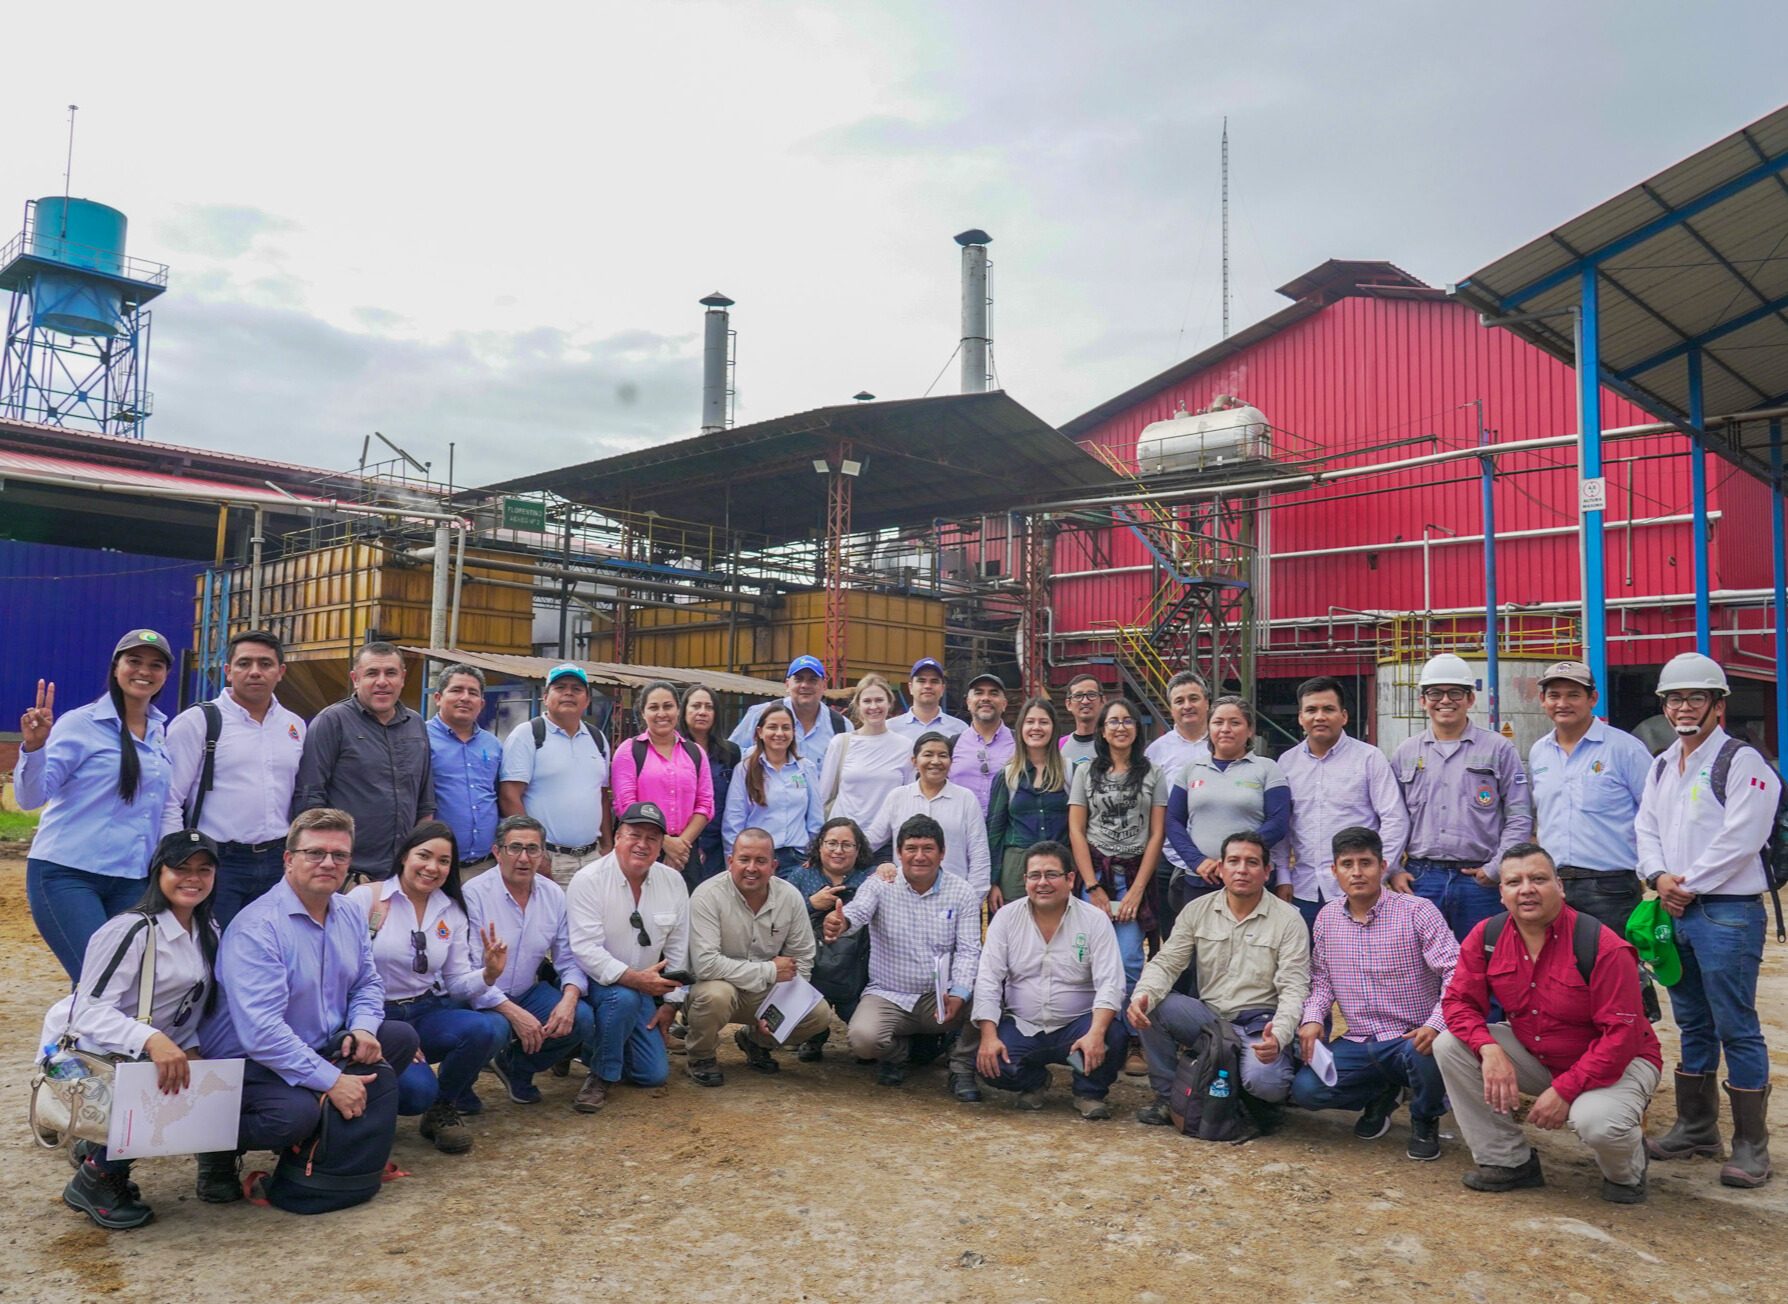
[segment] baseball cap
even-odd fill
[[[940,676],[945,676],[945,670],[939,661],[930,657],[923,657],[913,663],[909,678],[916,677],[921,671],[929,669],[935,672]]]
[[[970,689],[981,683],[990,683],[1005,692],[1006,685],[1002,677],[991,671],[982,671],[970,679],[966,687]]]
[[[656,803],[649,801],[637,801],[627,806],[620,816],[618,822],[622,824],[641,824],[653,826],[661,832],[666,831],[666,819],[661,809]]]
[[[1636,948],[1640,960],[1650,968],[1658,984],[1668,987],[1676,985],[1682,978],[1681,960],[1674,938],[1674,922],[1657,898],[1642,900],[1629,916],[1625,926],[1625,938]]]
[[[562,663],[549,671],[546,678],[546,684],[549,688],[554,682],[563,677],[574,677],[588,688],[589,682],[587,674],[581,666],[571,663]]]
[[[826,678],[826,669],[822,662],[815,656],[808,654],[803,654],[795,658],[789,665],[785,678],[792,678],[802,671],[811,671],[823,680]]]
[[[158,843],[152,862],[153,866],[178,866],[195,854],[202,852],[209,854],[214,862],[219,859],[219,847],[214,840],[197,829],[187,828],[166,834]]]
[[[1539,682],[1542,687],[1548,682],[1554,680],[1564,680],[1578,684],[1593,691],[1596,687],[1593,674],[1588,666],[1582,662],[1566,660],[1554,663],[1546,667],[1539,676]]]
[[[114,659],[126,652],[134,649],[145,648],[159,652],[172,664],[172,653],[166,637],[151,629],[141,628],[131,631],[122,637],[115,646],[112,655]]]

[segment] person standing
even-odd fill
[[[913,816],[923,814],[936,821],[945,831],[948,838],[942,849],[942,868],[968,882],[978,898],[987,896],[991,887],[991,866],[985,822],[973,793],[949,781],[951,742],[941,734],[923,734],[913,745],[912,764],[918,778],[891,793],[864,831],[873,848],[893,842],[899,829]]]
[[[801,863],[811,839],[824,821],[816,768],[801,756],[794,741],[798,726],[792,710],[775,702],[756,717],[752,746],[733,775],[724,813],[723,840],[730,856],[733,843],[744,828],[760,828],[776,839],[777,873],[783,877]]]
[[[818,759],[823,757],[832,738],[851,729],[850,722],[825,702],[826,671],[822,661],[811,655],[800,655],[790,662],[785,680],[786,696],[781,702],[796,720],[795,744],[800,755]],[[732,742],[743,752],[751,746],[756,736],[757,721],[771,703],[759,703],[748,710],[730,735]]]
[[[1499,857],[1510,847],[1531,840],[1533,821],[1526,771],[1511,741],[1470,722],[1469,711],[1475,702],[1474,675],[1464,659],[1449,653],[1431,658],[1422,669],[1418,686],[1429,727],[1400,744],[1391,759],[1411,822],[1405,868],[1413,877],[1412,891],[1436,903],[1458,939],[1501,909],[1497,880]]]
[[[718,706],[712,691],[700,685],[691,685],[683,690],[680,701],[680,729],[708,758],[711,788],[716,804],[716,814],[703,828],[697,841],[696,854],[685,868],[683,878],[691,891],[702,882],[726,871],[726,859],[721,829],[724,800],[730,791],[731,777],[741,758],[741,751],[718,728]]]
[[[913,664],[907,686],[911,709],[888,720],[889,728],[904,737],[910,743],[925,733],[938,732],[952,741],[968,727],[965,722],[944,712],[942,706],[946,685],[946,677],[942,665],[934,658],[922,657]]]
[[[1082,674],[1071,679],[1066,687],[1065,698],[1074,727],[1072,731],[1062,737],[1059,744],[1065,761],[1071,768],[1092,760],[1095,753],[1098,734],[1097,719],[1107,699],[1099,679],[1089,674]]]
[[[306,734],[292,798],[292,817],[313,809],[339,809],[353,816],[355,843],[351,878],[377,880],[391,875],[400,843],[418,823],[435,815],[435,802],[430,745],[422,717],[400,701],[407,674],[402,654],[391,643],[372,642],[357,649],[350,672],[352,695],[320,711]]]
[[[483,673],[473,666],[458,664],[445,667],[436,677],[435,714],[426,724],[438,818],[452,829],[462,858],[461,875],[467,877],[489,867],[499,818],[497,788],[503,749],[499,739],[478,724],[485,702]]]
[[[44,807],[27,859],[27,899],[33,922],[70,979],[78,981],[88,941],[108,918],[129,907],[141,894],[167,798],[171,768],[165,745],[165,716],[153,703],[168,677],[173,658],[165,638],[154,630],[136,629],[122,636],[112,652],[104,695],[56,720],[55,685],[39,679],[34,704],[22,714],[20,756],[14,779],[16,799],[24,810]]]
[[[1636,830],[1640,873],[1672,917],[1683,976],[1670,990],[1672,1010],[1681,1033],[1681,1061],[1675,1075],[1677,1119],[1667,1133],[1646,1143],[1650,1157],[1661,1160],[1720,1154],[1717,1077],[1723,1053],[1734,1132],[1731,1156],[1720,1172],[1721,1184],[1744,1188],[1760,1187],[1772,1174],[1768,1145],[1769,1053],[1759,1020],[1756,995],[1765,931],[1763,892],[1771,882],[1762,851],[1775,828],[1782,783],[1758,750],[1729,736],[1724,729],[1729,685],[1723,668],[1705,655],[1685,652],[1665,664],[1656,690],[1678,739],[1650,766],[1640,802]]]
[[[669,682],[657,681],[640,690],[635,699],[646,728],[621,747],[614,759],[612,778],[613,808],[618,814],[638,802],[649,802],[657,807],[667,822],[660,857],[681,875],[689,868],[707,825],[718,817],[709,760],[701,748],[678,733],[679,700],[675,689]]]
[[[1208,728],[1211,697],[1207,681],[1195,670],[1183,670],[1169,678],[1167,691],[1172,727],[1150,742],[1144,753],[1151,763],[1162,770],[1171,806],[1174,786],[1180,786],[1186,768],[1193,760],[1209,756]],[[1170,882],[1192,867],[1183,864],[1180,853],[1171,842],[1164,842],[1163,855],[1170,868],[1165,871]]]
[[[1058,744],[1059,727],[1055,711],[1046,697],[1030,698],[1019,713],[1019,746],[993,785],[987,822],[990,856],[996,879],[989,901],[994,910],[1025,895],[1024,875],[1028,849],[1039,842],[1065,843],[1068,839],[1068,776]]]
[[[605,791],[609,787],[610,761],[607,741],[585,716],[593,698],[587,674],[579,665],[564,663],[547,672],[542,715],[516,726],[506,737],[498,787],[499,809],[502,816],[528,814],[545,827],[553,877],[562,886],[567,885],[592,852],[599,853],[607,845],[610,813]]]
[[[825,818],[848,818],[862,825],[872,818],[890,793],[907,781],[911,758],[911,739],[891,727],[888,719],[894,703],[892,688],[881,676],[870,672],[859,682],[848,712],[856,726],[852,732],[834,736],[826,750],[819,778]]]
[[[1221,857],[1212,853],[1232,832],[1256,832],[1271,851],[1284,838],[1291,818],[1291,794],[1283,773],[1275,762],[1252,751],[1253,714],[1239,696],[1217,698],[1210,715],[1209,754],[1192,759],[1167,799],[1166,837],[1191,869],[1169,882],[1166,900],[1170,920],[1192,899],[1219,890],[1222,884]]]
[[[1002,721],[1008,702],[1004,682],[992,672],[982,672],[970,681],[967,691],[970,727],[954,740],[950,781],[975,793],[984,818],[989,806],[991,792],[998,775],[1017,750],[1017,744],[1011,729]]]

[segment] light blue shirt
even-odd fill
[[[516,725],[504,742],[500,780],[526,783],[523,802],[526,813],[543,824],[548,842],[567,847],[589,847],[597,842],[601,833],[604,804],[602,793],[610,781],[608,756],[580,723],[576,734],[569,734],[547,718],[545,742],[536,749],[532,734],[532,720]]]
[[[489,857],[498,815],[496,784],[505,749],[490,731],[478,728],[470,741],[464,741],[437,715],[427,721],[426,730],[430,747],[437,818],[448,824],[455,834],[461,862]]]
[[[966,721],[944,713],[940,710],[939,714],[929,722],[919,720],[912,710],[887,719],[887,728],[914,742],[926,733],[935,732],[953,740],[969,727]]]
[[[811,730],[803,727],[797,713],[795,717],[796,749],[802,760],[810,760],[817,766],[821,763],[831,740],[836,734],[852,732],[852,727],[844,717],[823,703]],[[730,736],[730,740],[740,748],[741,754],[749,753],[755,744],[754,731],[758,719],[771,703],[760,703],[749,708]],[[780,701],[794,713],[794,703],[786,697]]]
[[[1327,753],[1316,757],[1306,740],[1282,755],[1277,762],[1292,792],[1288,835],[1273,846],[1274,883],[1291,883],[1298,900],[1326,903],[1344,896],[1332,872],[1334,835],[1346,827],[1362,826],[1380,833],[1387,873],[1400,872],[1410,826],[1400,786],[1386,756],[1377,747],[1342,733]]]
[[[374,963],[367,917],[358,905],[341,895],[331,897],[323,924],[319,925],[284,878],[238,913],[224,933],[216,970],[225,999],[202,1032],[201,1044],[208,1058],[251,1058],[294,1086],[322,1092],[333,1086],[341,1072],[316,1051],[335,1035],[351,1028],[375,1035],[384,1019],[384,988]]]
[[[487,925],[495,924],[498,935],[508,945],[508,960],[496,987],[512,998],[518,998],[534,986],[541,959],[550,958],[558,975],[561,992],[567,984],[587,993],[588,981],[570,948],[566,893],[544,870],[536,870],[526,909],[517,903],[495,867],[466,882],[462,890],[468,919],[472,965],[482,970],[484,953],[482,938]]]
[[[788,761],[778,770],[761,757],[757,762],[764,770],[766,804],[761,806],[751,801],[746,785],[747,768],[752,762],[749,756],[733,771],[723,822],[723,841],[726,853],[730,857],[735,839],[745,828],[760,827],[770,834],[776,847],[807,847],[824,822],[823,809],[817,772],[811,762],[804,759]]]
[[[146,879],[151,856],[159,840],[160,822],[172,771],[165,747],[165,714],[151,703],[144,738],[135,741],[141,771],[133,801],[126,802],[118,796],[120,729],[118,714],[109,694],[57,718],[47,743],[36,751],[21,752],[14,778],[16,799],[23,810],[45,807],[30,848],[30,857],[104,876],[132,879]]]
[[[1634,871],[1638,866],[1636,819],[1652,758],[1648,749],[1632,735],[1596,718],[1568,757],[1551,731],[1536,740],[1530,749],[1529,765],[1539,841],[1558,864],[1599,871]]]

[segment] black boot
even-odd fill
[[[1762,1186],[1772,1175],[1768,1146],[1767,1110],[1771,1089],[1736,1089],[1729,1082],[1724,1084],[1733,1116],[1734,1130],[1731,1158],[1721,1169],[1720,1180],[1723,1185],[1748,1189]]]
[[[239,1172],[237,1151],[197,1153],[196,1192],[201,1201],[211,1203],[229,1203],[243,1198]]]
[[[1670,1160],[1706,1155],[1718,1158],[1724,1152],[1718,1125],[1718,1089],[1715,1073],[1687,1073],[1678,1065],[1675,1075],[1677,1117],[1672,1127],[1661,1137],[1646,1138],[1645,1144],[1648,1156],[1655,1160]]]
[[[92,1221],[103,1228],[118,1230],[137,1228],[151,1220],[154,1211],[134,1194],[127,1164],[101,1169],[93,1158],[86,1158],[65,1187],[62,1199],[71,1207],[87,1214]]]

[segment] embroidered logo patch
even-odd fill
[[[1474,796],[1474,802],[1480,809],[1488,809],[1494,806],[1497,795],[1495,789],[1486,787],[1478,790]]]
[[[295,742],[300,741],[300,735],[295,723],[288,723],[288,735],[291,740]]]
[[[450,938],[450,930],[445,918],[438,921],[435,930],[436,936],[442,940],[446,940]]]

